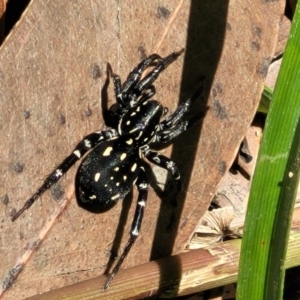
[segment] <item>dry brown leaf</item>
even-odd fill
[[[192,238],[190,242],[187,246],[187,249],[198,249],[206,247],[215,243],[223,241],[225,237],[236,238],[241,238],[242,234],[239,229],[231,226],[234,216],[234,210],[233,206],[228,206],[216,209],[211,211],[207,211],[201,219],[195,230],[194,236]]]
[[[273,55],[277,36],[279,20],[284,6],[284,1],[216,1],[212,2],[192,1],[164,1],[163,6],[154,2],[108,1],[49,1],[33,0],[20,21],[2,46],[0,53],[0,121],[1,155],[0,196],[8,195],[9,203],[1,205],[1,247],[0,278],[3,278],[27,249],[35,248],[36,238],[43,229],[47,220],[57,208],[57,204],[51,200],[51,193],[47,193],[15,223],[11,224],[10,215],[14,209],[19,209],[42,182],[45,177],[74,147],[83,136],[95,130],[104,129],[100,106],[100,92],[106,78],[106,63],[110,61],[114,71],[124,80],[129,72],[138,62],[143,53],[149,54],[155,50],[164,56],[183,47],[187,49],[184,57],[173,64],[156,80],[157,98],[172,111],[191,94],[198,84],[201,76],[206,75],[205,103],[210,90],[209,110],[203,124],[197,125],[175,141],[171,155],[171,148],[161,151],[177,162],[182,174],[185,190],[178,196],[178,206],[175,211],[167,194],[160,202],[158,195],[151,189],[140,237],[122,267],[126,268],[143,263],[149,260],[181,252],[202,215],[206,210],[220,180],[230,166],[256,110],[270,59]],[[123,203],[124,207],[121,219],[122,202],[109,212],[101,215],[94,215],[78,208],[74,197],[39,247],[31,257],[11,289],[6,293],[4,299],[19,299],[96,276],[104,273],[117,228],[121,251],[127,240],[137,194],[135,190]],[[61,182],[62,190],[71,191],[76,168],[73,168]],[[166,230],[174,216],[173,231]],[[110,85],[110,98],[113,103],[113,93]],[[131,198],[133,207],[127,208]],[[195,105],[193,113],[201,107]]]

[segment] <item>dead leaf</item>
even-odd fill
[[[161,190],[155,185],[151,190],[140,236],[122,267],[126,268],[182,251],[200,218],[206,210],[220,180],[230,166],[255,113],[277,38],[279,20],[284,8],[284,1],[218,1],[205,3],[200,1],[166,1],[158,7],[156,2],[108,1],[49,1],[33,0],[19,22],[1,47],[0,56],[0,122],[1,154],[0,197],[8,194],[9,202],[1,205],[1,247],[0,278],[4,278],[21,256],[33,243],[58,205],[51,198],[51,194],[47,193],[15,223],[10,222],[10,213],[19,208],[38,187],[49,172],[67,156],[84,136],[96,130],[105,129],[100,108],[101,102],[100,92],[106,79],[106,65],[109,61],[114,71],[124,80],[129,72],[139,61],[142,53],[149,55],[156,49],[162,57],[185,46],[185,55],[169,67],[155,83],[157,92],[155,97],[173,112],[179,103],[188,98],[197,86],[202,75],[206,76],[206,89],[203,99],[193,106],[191,116],[207,104],[211,107],[203,123],[197,124],[174,142],[172,153],[170,147],[161,152],[177,162],[182,174],[184,190],[177,198],[178,205],[175,210],[170,203],[174,195],[168,189],[160,201],[157,194]],[[94,215],[78,208],[74,197],[30,259],[14,284],[6,294],[4,299],[20,299],[102,274],[105,270],[112,244],[121,250],[127,241],[137,195],[135,188],[133,193],[106,214]],[[68,191],[73,186],[75,166],[60,183],[63,190]],[[16,172],[14,164],[23,164],[22,172]],[[110,104],[114,102],[112,86],[110,86]]]
[[[198,249],[203,248],[218,242],[223,241],[225,237],[232,238],[241,238],[242,234],[238,228],[231,227],[231,223],[234,217],[234,211],[233,206],[227,206],[221,208],[206,212],[197,226],[193,237],[190,242],[187,246],[187,249]]]

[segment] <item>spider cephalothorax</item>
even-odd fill
[[[181,189],[180,173],[175,163],[168,158],[150,149],[150,144],[154,142],[165,143],[170,141],[183,132],[201,118],[204,114],[199,114],[187,121],[180,120],[189,109],[190,104],[196,100],[203,90],[203,81],[191,98],[179,106],[175,112],[169,116],[165,117],[168,109],[163,107],[161,103],[152,99],[156,89],[152,84],[162,71],[182,54],[183,50],[173,53],[163,59],[155,53],[144,60],[131,72],[123,85],[118,75],[111,74],[114,84],[116,99],[116,106],[105,113],[111,118],[111,128],[104,131],[97,131],[88,135],[77,145],[73,151],[46,179],[42,185],[37,191],[13,217],[13,222],[35,202],[37,198],[61,178],[70,168],[77,161],[88,152],[78,169],[75,181],[76,196],[78,205],[87,210],[95,213],[107,211],[120,199],[124,198],[135,184],[139,192],[137,204],[128,242],[105,286],[106,289],[119,269],[124,259],[138,236],[147,199],[148,187],[148,182],[145,170],[143,157],[155,164],[170,171],[178,189]],[[145,78],[141,79],[143,71],[155,63],[153,70]]]

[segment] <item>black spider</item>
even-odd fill
[[[55,183],[86,153],[90,151],[79,166],[75,180],[76,196],[78,205],[87,210],[96,213],[107,211],[114,206],[118,200],[124,198],[135,183],[139,192],[136,209],[130,233],[130,237],[116,265],[106,283],[104,289],[108,287],[111,281],[118,271],[124,259],[138,236],[147,199],[148,187],[148,180],[143,166],[144,162],[142,158],[145,157],[151,162],[170,171],[179,191],[181,190],[180,173],[174,161],[149,149],[149,144],[155,142],[167,143],[186,130],[202,117],[203,112],[186,121],[181,121],[184,114],[188,111],[190,106],[199,96],[203,90],[203,81],[192,97],[178,107],[172,115],[165,117],[169,109],[163,107],[160,102],[151,99],[155,93],[155,89],[152,84],[163,70],[183,53],[183,48],[180,52],[175,52],[164,58],[156,54],[152,54],[144,60],[131,72],[122,86],[119,76],[112,73],[110,65],[109,69],[113,80],[117,103],[106,112],[105,119],[109,120],[110,128],[104,131],[97,131],[88,135],[77,145],[73,151],[46,179],[38,190],[12,218],[13,222],[27,209],[48,189]],[[141,79],[143,71],[155,63],[154,69],[145,78]]]

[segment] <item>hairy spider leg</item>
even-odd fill
[[[148,182],[145,170],[143,166],[141,166],[138,178],[136,184],[139,193],[138,195],[137,204],[132,224],[130,234],[129,240],[125,246],[122,254],[118,260],[117,263],[104,286],[104,290],[106,290],[111,282],[118,271],[124,260],[138,236],[141,226],[143,215],[147,200],[148,192]]]
[[[159,127],[160,127],[159,131],[163,130],[168,129],[179,123],[184,114],[189,111],[190,107],[190,105],[196,101],[200,96],[202,93],[204,89],[204,77],[200,80],[200,84],[197,88],[196,90],[190,98],[179,106],[174,113],[167,118],[162,122],[160,123]]]
[[[152,98],[155,94],[156,93],[156,89],[155,89],[154,85],[151,85],[141,93],[141,96],[139,100],[137,101],[140,103],[141,103]]]
[[[56,167],[54,171],[47,177],[42,185],[36,192],[24,205],[12,218],[12,221],[15,221],[25,210],[29,209],[32,205],[41,195],[61,178],[70,168],[72,166],[87,152],[96,146],[100,143],[106,140],[110,140],[112,138],[117,136],[119,134],[113,129],[109,129],[106,131],[98,131],[88,135],[84,137],[84,139],[76,146],[71,155],[65,158],[61,164]]]
[[[119,106],[121,108],[127,107],[129,103],[128,102],[127,97],[130,92],[140,79],[144,70],[151,64],[156,60],[161,58],[160,56],[156,54],[152,54],[144,60],[136,67],[133,70],[129,75],[127,79],[123,85],[122,84],[119,75],[113,73],[110,67],[110,70],[112,74],[111,75],[113,79],[115,95]]]
[[[147,145],[142,151],[146,158],[151,162],[158,166],[167,170],[171,172],[172,177],[177,187],[178,191],[182,191],[182,183],[180,179],[180,172],[175,162],[161,154],[154,151],[151,151]]]
[[[194,93],[187,101],[180,105],[174,113],[170,116],[160,123],[159,128],[156,133],[156,137],[155,141],[160,142],[166,143],[170,141],[179,135],[204,117],[207,111],[207,107],[202,111],[186,121],[181,121],[181,120],[185,113],[189,111],[190,105],[197,100],[202,93],[204,88],[204,76],[200,84]]]
[[[130,94],[140,80],[143,73],[153,62],[157,60],[160,61],[164,59],[162,57],[157,54],[152,54],[140,63],[129,75],[127,79],[123,84],[122,89],[122,93],[124,93],[126,97]]]
[[[130,103],[136,103],[137,99],[145,89],[152,85],[152,84],[158,77],[161,72],[165,69],[181,55],[184,51],[184,49],[179,50],[181,51],[175,52],[160,60],[158,62],[155,68],[143,79],[135,86],[134,86],[132,91],[129,96],[130,96]]]

